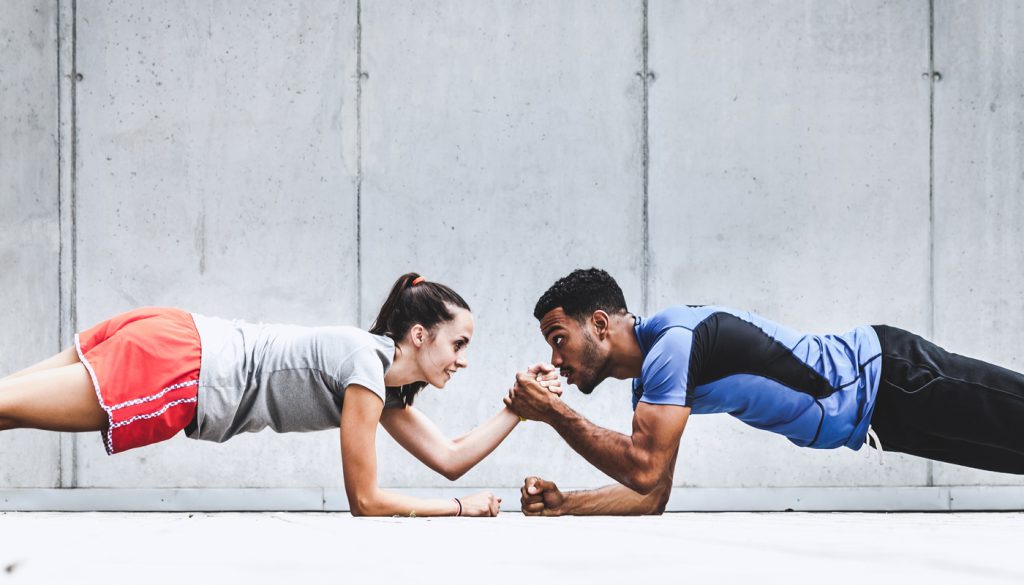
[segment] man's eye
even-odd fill
[[[556,346],[560,346],[563,340],[563,337],[561,336],[557,336],[554,338],[554,342]]]

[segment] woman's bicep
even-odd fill
[[[368,497],[376,488],[376,461],[375,438],[377,425],[380,420],[383,404],[379,396],[363,386],[351,385],[346,389],[340,424],[342,462],[345,486],[351,505],[357,507],[364,503],[360,500]]]

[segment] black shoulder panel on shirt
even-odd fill
[[[765,377],[818,399],[824,398],[837,391],[826,379],[800,360],[784,345],[771,337],[755,325],[728,313],[718,312],[709,316],[694,329],[689,368],[688,390],[737,374],[750,374]]]

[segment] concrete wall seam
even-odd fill
[[[929,272],[929,317],[928,332],[929,338],[934,339],[936,314],[935,305],[935,258],[934,195],[934,101],[936,76],[934,68],[934,0],[928,0],[928,69],[929,97],[928,112],[929,116],[928,159],[928,207],[929,211],[928,222]],[[934,463],[929,459],[926,463],[926,486],[934,486]]]
[[[59,329],[58,342],[55,352],[71,346],[77,326],[77,304],[76,300],[77,278],[77,217],[76,208],[77,126],[76,89],[77,82],[76,53],[76,18],[77,0],[60,0],[57,11],[58,41],[57,51],[58,67],[56,83],[58,90],[58,184],[59,248],[58,290],[60,311],[57,316]],[[77,442],[73,434],[61,433],[59,441],[59,482],[62,487],[77,487]]]
[[[640,75],[642,82],[642,145],[641,163],[642,167],[642,233],[641,310],[645,315],[651,311],[650,302],[650,292],[651,278],[649,199],[650,157],[649,132],[649,101],[650,83],[652,74],[649,69],[649,35],[648,22],[649,0],[642,0],[642,64]]]
[[[356,206],[356,277],[357,281],[356,304],[356,314],[358,319],[362,319],[363,312],[363,271],[362,256],[363,252],[362,239],[362,193],[363,171],[363,119],[362,98],[363,82],[368,77],[362,68],[362,0],[356,0],[356,30],[355,34],[356,50],[356,182],[355,202]]]

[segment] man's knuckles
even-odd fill
[[[553,482],[539,478],[537,478],[533,485],[534,489],[539,492],[540,491],[546,491],[551,490],[556,488]]]

